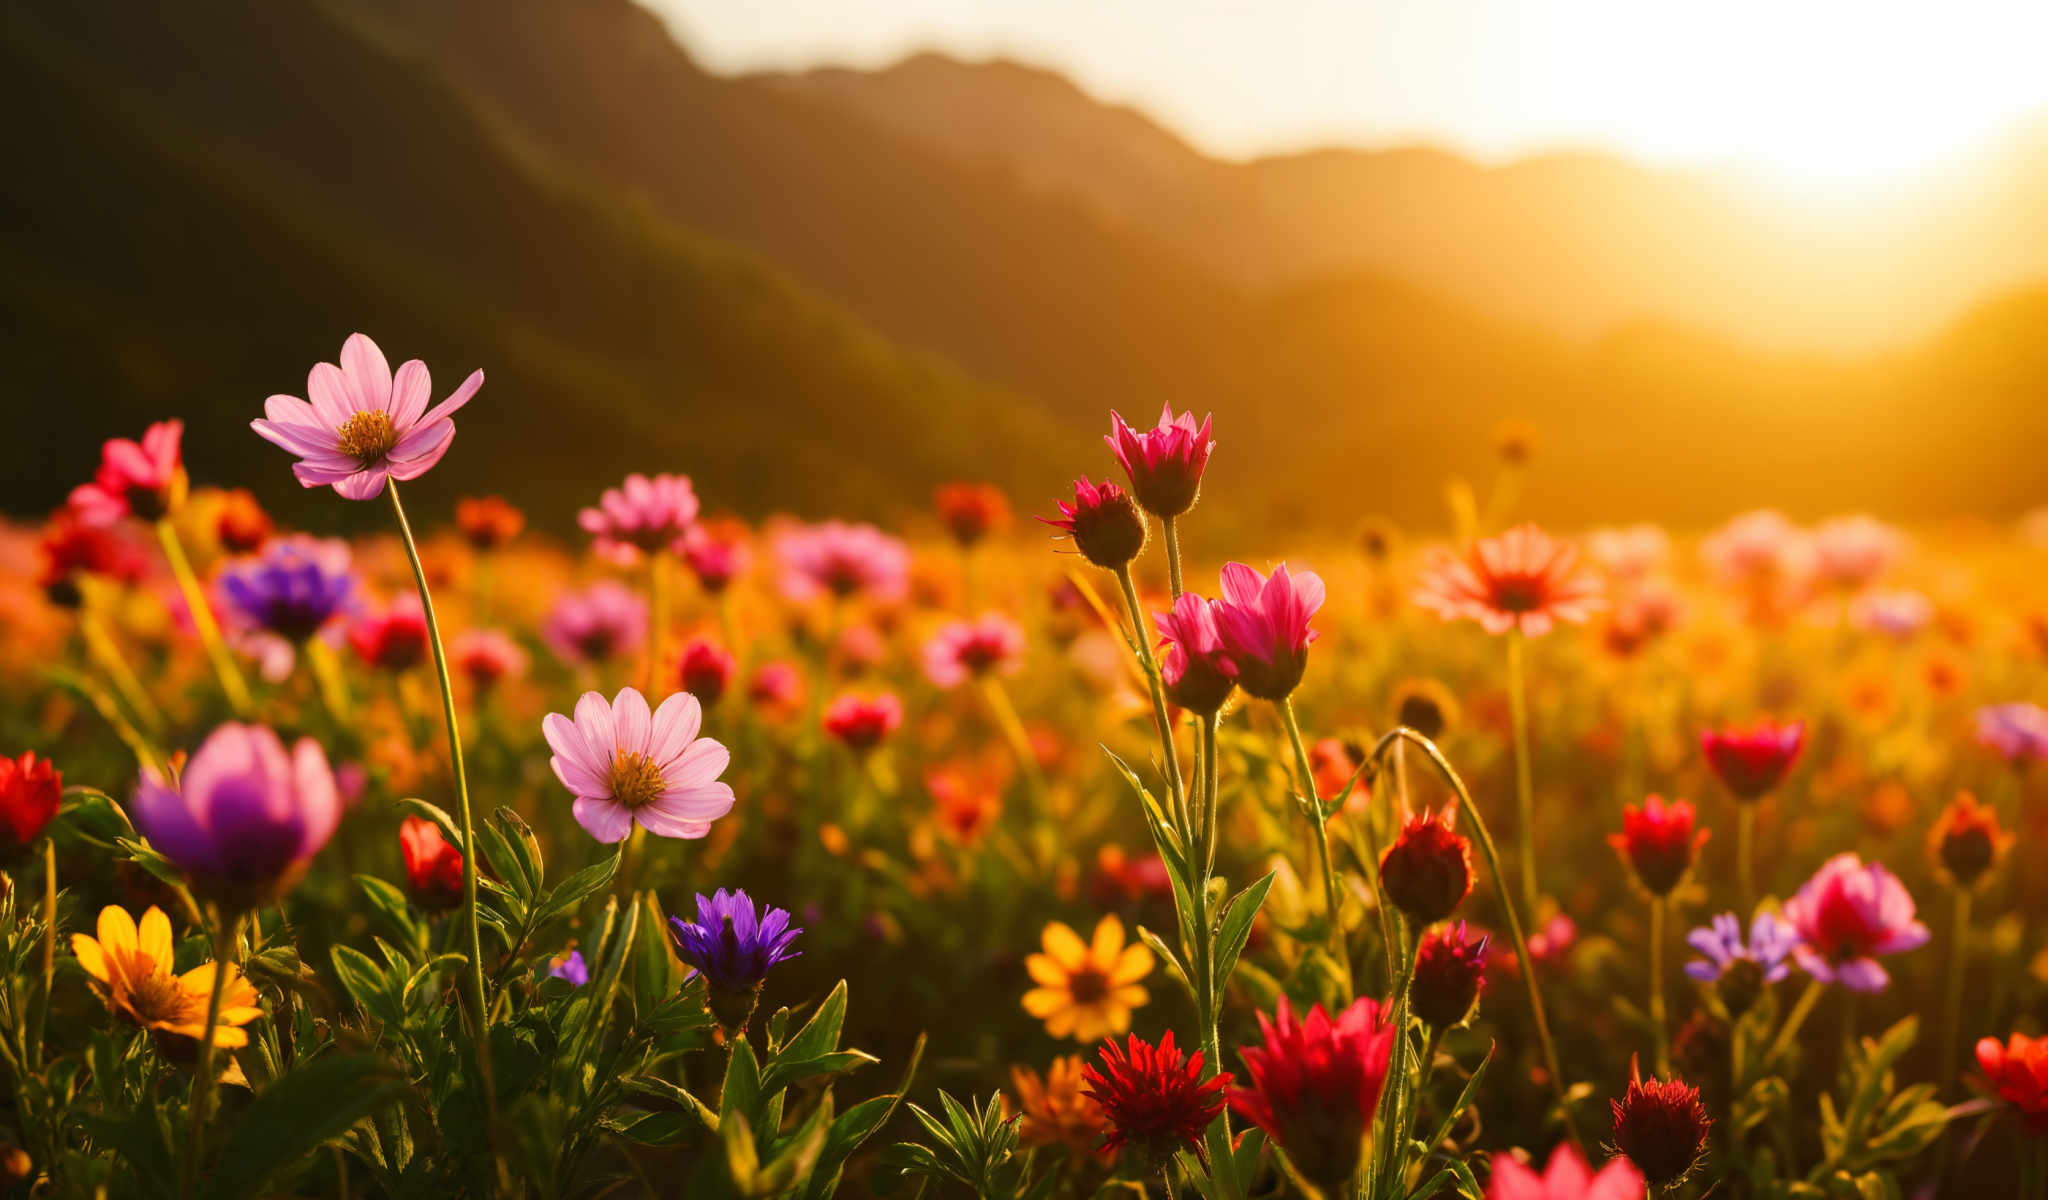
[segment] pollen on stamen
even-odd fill
[[[394,449],[398,434],[387,412],[379,409],[354,412],[337,430],[337,448],[339,452],[355,459],[366,466],[373,464]]]
[[[612,797],[616,802],[629,808],[637,808],[651,802],[667,787],[659,767],[648,755],[632,752],[622,752],[615,757],[610,774],[610,786]]]

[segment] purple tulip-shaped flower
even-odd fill
[[[297,882],[313,856],[327,843],[338,823],[344,807],[325,753],[312,739],[302,739],[288,751],[276,733],[265,727],[232,723],[219,726],[199,748],[176,779],[168,780],[151,768],[144,769],[131,813],[136,827],[157,851],[185,873],[195,892],[238,912],[271,902]]]

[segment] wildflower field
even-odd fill
[[[1735,498],[1718,529],[1541,529],[1516,501],[1544,460],[1525,429],[1504,433],[1493,478],[1456,486],[1438,530],[1361,518],[1355,537],[1218,545],[1205,518],[1237,500],[1200,484],[1231,430],[1170,408],[1154,424],[1105,413],[1106,442],[1065,495],[1015,499],[966,481],[895,524],[734,518],[683,475],[626,459],[567,539],[530,532],[516,487],[429,512],[408,491],[493,413],[483,373],[403,362],[357,334],[294,395],[250,396],[247,470],[292,474],[331,503],[381,508],[385,532],[349,539],[275,523],[250,493],[186,473],[177,419],[109,436],[63,510],[0,541],[0,1058],[9,1084],[0,1169],[19,1192],[58,1196],[1163,1196],[1514,1200],[2048,1197],[2048,777],[2047,521],[1904,530],[1862,514],[1800,524]]]

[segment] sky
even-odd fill
[[[973,59],[1003,56],[1060,70],[1099,97],[1140,107],[1209,153],[1240,158],[1326,145],[1439,144],[1490,162],[1564,148],[1609,150],[1664,165],[1744,167],[1794,177],[1870,179],[1940,164],[2048,110],[2048,0],[1340,0],[641,0],[663,14],[702,63],[723,72],[833,65],[878,67],[925,48]]]

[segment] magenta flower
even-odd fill
[[[107,526],[131,514],[144,521],[156,521],[169,513],[182,494],[184,483],[181,455],[182,421],[170,420],[150,425],[139,442],[124,438],[110,439],[103,444],[101,463],[92,481],[75,488],[69,499],[70,510],[87,526]]]
[[[1792,954],[1802,968],[1819,981],[1838,982],[1854,991],[1877,992],[1888,986],[1889,976],[1876,957],[1915,949],[1929,940],[1928,928],[1915,919],[1915,903],[1900,881],[1880,863],[1865,865],[1855,853],[1842,853],[1827,861],[1784,906],[1783,915],[1801,937]]]
[[[2048,711],[2037,705],[2023,702],[2011,702],[1980,708],[1976,715],[1976,738],[1979,743],[1997,752],[2010,763],[2019,766],[2048,758]]]
[[[649,622],[647,601],[640,594],[616,580],[600,580],[581,592],[563,592],[542,624],[541,637],[559,658],[571,664],[601,663],[632,654],[646,638]]]
[[[594,839],[609,844],[624,840],[636,822],[658,837],[703,838],[714,820],[728,813],[736,800],[730,786],[718,779],[731,760],[728,749],[716,740],[698,737],[703,714],[698,701],[687,693],[672,694],[652,713],[644,697],[634,688],[626,687],[608,704],[598,692],[585,692],[576,706],[574,720],[554,712],[545,717],[542,730],[553,754],[549,762],[558,778],[574,795],[573,816]]]
[[[1624,1157],[1615,1157],[1596,1176],[1580,1153],[1569,1141],[1555,1148],[1542,1175],[1527,1165],[1503,1153],[1492,1157],[1493,1169],[1486,1200],[1643,1200],[1647,1188],[1643,1175]]]
[[[1213,615],[1222,646],[1220,665],[1249,695],[1275,702],[1285,700],[1298,685],[1305,670],[1308,646],[1318,636],[1308,623],[1326,599],[1323,581],[1313,571],[1292,576],[1284,563],[1276,567],[1269,579],[1239,562],[1226,565],[1221,572],[1222,599],[1213,604]]]
[[[834,520],[784,532],[776,541],[776,551],[784,569],[782,584],[787,598],[801,603],[823,593],[842,599],[862,594],[883,602],[899,599],[907,589],[911,556],[907,544],[868,524],[850,524]]]
[[[874,748],[901,726],[903,718],[902,704],[895,694],[886,692],[870,697],[848,692],[833,698],[822,713],[822,726],[825,732],[857,753],[863,753]]]
[[[523,677],[529,669],[529,657],[517,642],[505,632],[494,629],[470,629],[457,636],[450,648],[450,656],[457,670],[477,689],[487,691],[507,680]]]
[[[299,879],[313,855],[325,845],[339,823],[344,805],[325,754],[312,739],[302,739],[288,752],[277,734],[267,727],[231,723],[215,728],[176,777],[168,780],[149,767],[143,770],[131,813],[136,827],[156,850],[185,873],[197,893],[240,910],[271,902]]]
[[[1751,725],[1702,730],[1701,747],[1709,767],[1740,801],[1755,801],[1783,783],[1803,748],[1805,728],[1803,721],[1778,723],[1763,718]]]
[[[483,371],[475,371],[445,401],[428,411],[432,383],[425,364],[415,359],[403,363],[394,377],[382,352],[369,337],[357,332],[344,343],[339,364],[319,363],[310,370],[307,385],[308,400],[276,394],[266,400],[266,419],[253,420],[252,427],[263,438],[299,457],[293,472],[304,487],[332,486],[343,498],[372,500],[384,491],[386,479],[413,480],[431,469],[446,453],[455,431],[451,416],[471,399],[484,381]]]
[[[1162,650],[1160,669],[1167,696],[1175,705],[1203,715],[1212,715],[1223,706],[1234,686],[1235,669],[1224,656],[1222,638],[1218,628],[1215,603],[1187,591],[1180,596],[1167,614],[1153,614]]]
[[[974,621],[957,621],[943,626],[924,646],[923,659],[926,675],[938,688],[952,689],[968,681],[995,673],[1013,674],[1020,668],[1025,642],[1023,631],[1015,622],[1000,614],[988,613]]]
[[[684,551],[686,537],[698,515],[699,503],[688,476],[665,474],[649,477],[636,473],[627,476],[620,487],[604,490],[597,506],[583,509],[578,516],[579,527],[594,537],[596,553],[619,565],[632,566],[644,555],[668,550]]]
[[[1129,477],[1133,492],[1142,508],[1162,518],[1172,518],[1188,511],[1198,498],[1202,476],[1215,443],[1211,438],[1211,420],[1206,416],[1198,427],[1191,411],[1176,418],[1167,403],[1155,428],[1140,433],[1127,424],[1119,413],[1112,412],[1113,431],[1104,439]]]
[[[1037,519],[1064,532],[1089,562],[1112,571],[1126,567],[1142,550],[1148,534],[1143,515],[1124,489],[1107,480],[1096,486],[1083,477],[1074,482],[1074,501],[1056,501],[1060,517]]]
[[[751,552],[747,544],[745,527],[729,521],[717,521],[710,524],[693,524],[686,532],[682,549],[683,557],[707,593],[718,594],[724,592],[734,579],[746,572],[751,562]]]

